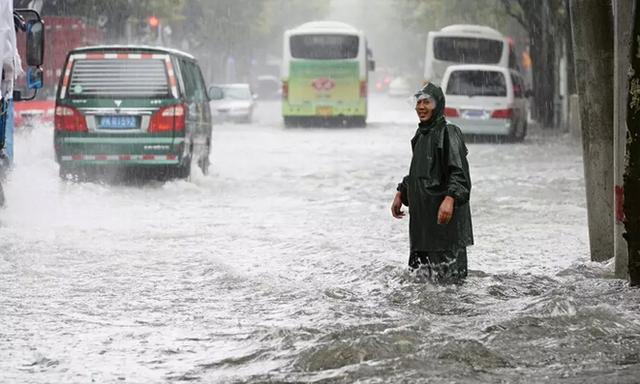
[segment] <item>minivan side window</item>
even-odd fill
[[[194,83],[194,79],[191,68],[188,61],[184,60],[180,60],[180,69],[184,83],[184,88],[186,100],[190,102],[194,101],[195,97],[196,86]]]
[[[199,67],[195,62],[189,62],[192,70],[191,71],[193,77],[194,85],[194,98],[196,102],[201,103],[207,101],[206,90],[204,83],[203,77]]]
[[[187,101],[192,102],[201,103],[206,101],[206,95],[201,73],[197,65],[193,62],[185,60],[181,60],[181,69],[185,85],[185,94]]]

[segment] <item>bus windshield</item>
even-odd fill
[[[295,35],[290,37],[290,47],[291,57],[301,59],[318,59],[322,60],[343,59],[352,59],[358,57],[358,51],[359,41],[358,36],[350,35],[326,34],[308,34],[304,35]]]
[[[502,55],[503,47],[503,42],[497,40],[460,37],[436,37],[434,40],[434,55],[435,59],[454,63],[495,64],[499,63]]]

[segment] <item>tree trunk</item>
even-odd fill
[[[566,29],[566,33],[565,35],[567,39],[566,50],[567,48],[567,81],[568,95],[564,96],[569,98],[569,95],[575,94],[577,91],[575,76],[575,69],[574,62],[575,64],[572,42],[573,41],[572,34],[572,30],[570,26]],[[564,0],[564,6],[566,14],[569,15],[570,11],[569,4],[569,0]],[[568,17],[566,19],[568,22]]]
[[[599,0],[571,0],[571,22],[573,33],[573,42],[577,87],[578,91],[582,126],[582,139],[591,259],[595,261],[605,261],[614,255],[613,216],[613,107],[613,42],[612,11],[610,2]]]
[[[554,102],[556,81],[555,76],[555,48],[553,44],[553,22],[550,13],[548,1],[540,4],[533,2],[520,3],[524,7],[524,12],[529,17],[528,30],[530,38],[530,50],[533,68],[532,74],[533,88],[533,97],[532,116],[536,120],[545,128],[553,128],[555,108]]]
[[[638,1],[634,1],[634,9],[633,28],[631,50],[631,74],[629,78],[629,88],[627,106],[627,142],[626,146],[628,158],[624,176],[624,209],[625,219],[624,224],[626,232],[624,236],[628,245],[629,271],[630,285],[635,286],[640,286],[640,56],[639,46],[640,42],[640,20],[638,8]]]

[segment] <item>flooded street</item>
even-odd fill
[[[371,100],[368,128],[283,128],[278,102],[260,100],[255,123],[215,125],[211,174],[193,174],[191,181],[150,182],[139,185],[61,182],[53,155],[51,127],[39,127],[16,136],[16,167],[4,185],[8,204],[0,215],[0,383],[172,382],[233,383],[637,383],[640,376],[640,291],[613,277],[613,265],[590,263],[581,146],[564,134],[533,129],[522,144],[469,143],[472,182],[471,206],[476,244],[468,249],[470,276],[462,286],[434,286],[408,273],[408,219],[393,220],[389,209],[396,185],[408,171],[411,138],[416,128],[416,116],[405,101],[377,96]]]

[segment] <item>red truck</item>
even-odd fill
[[[104,33],[97,27],[88,25],[82,18],[65,16],[43,16],[47,44],[43,66],[44,70],[44,87],[40,90],[36,99],[15,104],[14,121],[16,130],[27,127],[33,127],[42,124],[51,124],[54,118],[55,96],[59,79],[62,73],[64,62],[68,51],[81,46],[100,44],[104,41]],[[24,47],[24,36],[19,36],[18,47]],[[18,83],[17,87],[24,87],[24,83]],[[20,55],[24,58],[24,51]]]

